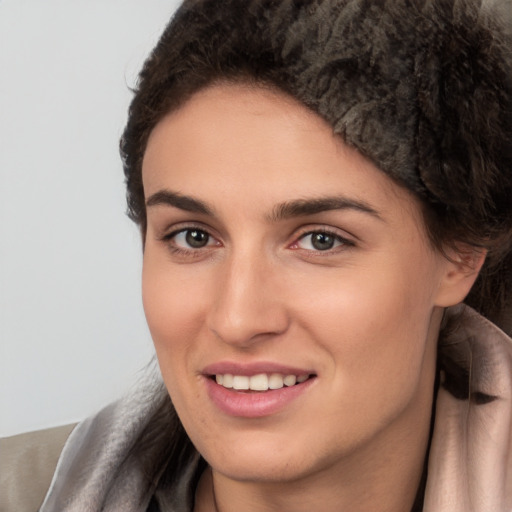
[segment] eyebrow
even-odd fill
[[[171,206],[188,212],[204,214],[204,215],[213,216],[213,209],[205,203],[201,201],[185,195],[167,190],[161,190],[150,196],[146,202],[146,207],[150,207],[154,206],[163,205]]]
[[[384,221],[378,211],[365,202],[341,196],[335,196],[331,197],[322,197],[310,199],[300,199],[283,203],[275,206],[269,218],[273,222],[294,217],[312,215],[326,211],[337,210],[354,210],[359,212],[368,214],[382,221]]]
[[[365,202],[341,196],[334,196],[332,197],[323,197],[308,199],[300,199],[284,202],[273,207],[271,214],[266,217],[270,222],[276,222],[294,217],[307,216],[312,215],[326,211],[339,210],[352,210],[370,215],[378,219],[384,221],[378,211]],[[197,213],[209,216],[214,216],[214,209],[206,203],[200,200],[168,190],[160,190],[149,197],[146,202],[146,207],[165,205],[174,207],[188,212]]]

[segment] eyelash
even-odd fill
[[[317,229],[310,229],[298,235],[293,243],[287,246],[293,250],[302,250],[315,256],[326,256],[338,251],[347,249],[356,246],[354,242],[341,236],[334,231],[323,228]],[[220,241],[215,244],[210,244],[211,240],[216,240],[206,229],[194,226],[188,226],[173,231],[161,237],[161,241],[167,244],[169,249],[174,253],[180,255],[196,257],[200,257],[203,253],[203,249],[207,249],[213,246],[221,246]],[[321,235],[333,238],[338,245],[324,250],[316,249],[304,249],[299,246],[299,242],[314,235]],[[208,237],[208,243],[204,246],[195,248],[191,247],[185,248],[176,244],[176,237],[181,234],[186,236],[187,232],[191,232],[194,231],[204,234]]]

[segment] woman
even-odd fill
[[[42,510],[205,511],[480,511],[512,511],[512,493],[508,458],[511,437],[512,345],[505,331],[511,331],[512,217],[510,42],[504,16],[510,4],[435,1],[427,2],[190,0],[180,8],[142,70],[121,145],[127,181],[129,214],[141,228],[144,249],[143,302],[165,387],[152,384],[82,423],[69,439]]]

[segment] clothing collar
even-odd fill
[[[512,410],[512,340],[496,326],[467,306],[459,306],[448,310],[448,333],[439,342],[441,381],[436,403],[436,418],[428,465],[428,473],[423,512],[480,512],[495,511],[504,512],[512,510],[511,454]]]

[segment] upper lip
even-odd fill
[[[205,367],[202,372],[205,375],[212,376],[210,375],[228,374],[244,376],[251,376],[264,373],[268,374],[275,373],[286,375],[297,375],[314,374],[315,372],[308,368],[301,368],[268,361],[262,361],[247,363],[241,363],[229,361],[222,361],[210,364]]]

